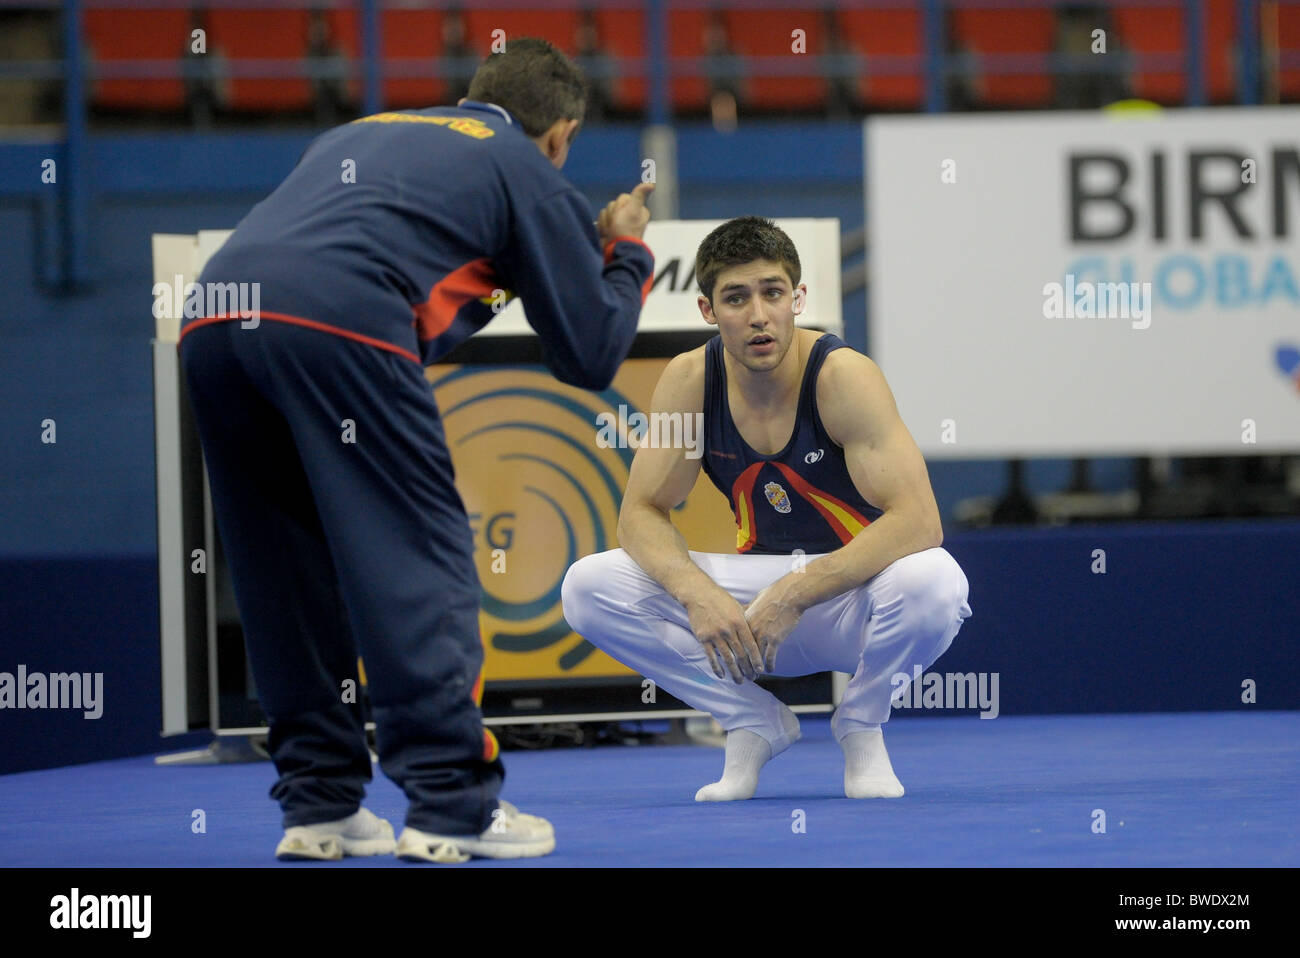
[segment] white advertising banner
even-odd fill
[[[642,310],[639,333],[708,329],[696,305],[698,292],[694,271],[696,253],[701,241],[724,220],[670,220],[649,222],[643,239],[655,255],[655,275],[654,286]],[[821,328],[842,335],[840,240],[838,219],[774,219],[790,237],[799,255],[803,281],[808,287],[807,306],[797,325]],[[478,335],[532,334],[524,312],[518,301],[514,301]]]
[[[723,220],[651,221],[643,238],[655,256],[654,284],[641,313],[639,332],[659,332],[708,329],[696,305],[698,291],[694,271],[695,257],[699,244]],[[774,221],[789,235],[799,255],[803,281],[808,287],[807,305],[797,324],[843,334],[841,288],[839,220],[822,218],[800,218]],[[155,281],[171,283],[174,275],[183,275],[183,283],[191,282],[233,231],[202,231],[195,237],[155,237]],[[519,300],[512,300],[478,335],[534,335]],[[159,338],[175,340],[180,321],[177,317],[158,317]]]
[[[931,458],[1116,455],[1228,455],[1300,452],[1300,108],[1234,108],[1160,111],[1145,114],[1071,113],[872,118],[865,123],[866,191],[871,263],[869,343],[923,452]]]

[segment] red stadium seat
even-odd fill
[[[629,59],[646,57],[647,44],[645,12],[635,9],[601,9],[594,14],[601,47],[614,59],[616,66]],[[644,75],[639,77],[627,76],[629,70],[623,68],[613,85],[613,100],[618,109],[630,111],[645,111],[648,99],[648,81]]]
[[[173,77],[164,79],[102,79],[93,83],[89,91],[90,102],[95,106],[118,110],[159,111],[180,110],[185,104],[185,88],[180,72],[183,55],[190,42],[189,12],[179,9],[139,10],[129,9],[94,9],[85,12],[85,34],[94,62],[107,65],[137,61],[160,61],[172,64],[176,72]]]
[[[728,10],[724,16],[733,49],[746,56],[781,57],[793,61],[814,57],[825,48],[825,22],[821,11],[809,8],[790,10]],[[781,110],[821,108],[826,103],[827,84],[820,72],[813,69],[811,76],[786,75],[760,76],[757,69],[750,69],[747,85],[748,102],[755,108]],[[804,30],[804,54],[794,54],[792,33],[797,29]]]
[[[211,30],[209,44],[219,46],[231,66],[271,60],[290,60],[299,62],[303,74],[261,78],[230,78],[230,109],[237,111],[266,112],[305,110],[312,104],[311,86],[305,74],[309,16],[305,9],[274,9],[252,10],[215,7],[208,13]]]
[[[1288,51],[1293,57],[1300,55],[1300,6],[1294,5],[1284,6],[1276,4],[1277,28],[1277,44],[1280,51]],[[1300,102],[1300,67],[1293,67],[1289,69],[1280,69],[1277,76],[1279,97],[1284,102]]]
[[[1236,18],[1237,0],[1208,0],[1205,27],[1205,60],[1207,97],[1210,103],[1228,104],[1237,102],[1237,86],[1235,80],[1235,62],[1238,39],[1238,27]]]
[[[576,4],[567,9],[559,10],[529,9],[468,9],[464,11],[467,33],[467,43],[485,56],[490,53],[495,30],[503,30],[507,45],[511,37],[531,36],[546,39],[569,55],[574,55],[579,15]]]
[[[1165,7],[1141,7],[1117,8],[1114,12],[1116,26],[1123,49],[1135,54],[1179,54],[1185,51],[1186,26],[1181,5]],[[1177,64],[1167,69],[1136,69],[1129,79],[1134,96],[1167,105],[1182,105],[1187,96],[1187,81],[1185,65]]]
[[[707,12],[700,9],[670,9],[668,20],[668,48],[670,57],[685,57],[702,58],[705,53],[705,31],[708,20]],[[710,96],[710,85],[706,74],[677,75],[675,70],[670,86],[671,102],[675,111],[700,111],[708,108]]]
[[[442,29],[442,14],[438,11],[422,9],[392,8],[382,11],[383,56],[386,69],[399,62],[409,68],[421,65],[431,70],[435,67],[443,46]],[[445,83],[440,77],[421,78],[386,76],[383,82],[384,106],[397,109],[420,108],[444,104]]]
[[[952,10],[951,28],[956,34],[954,38],[964,49],[978,56],[993,55],[1047,55],[1054,49],[1055,19],[1052,9],[984,9],[962,8]],[[1043,68],[1032,73],[1000,73],[993,67],[978,67],[975,88],[983,105],[994,108],[1049,107],[1053,96],[1053,78],[1045,59]]]
[[[909,9],[853,9],[840,11],[840,20],[849,45],[867,58],[868,64],[873,56],[913,56],[917,57],[915,68],[896,75],[864,75],[859,82],[859,96],[871,107],[879,109],[920,110],[924,102],[924,74],[922,58],[924,52],[923,15],[919,8]]]
[[[350,63],[350,74],[347,86],[348,95],[353,102],[359,105],[363,98],[363,81],[364,63],[362,55],[361,19],[355,6],[327,9],[325,15],[333,42]]]

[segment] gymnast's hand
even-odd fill
[[[803,611],[781,579],[761,591],[745,609],[745,617],[753,636],[764,656],[764,671],[770,673],[774,671],[778,649],[797,625]]]
[[[719,588],[685,604],[693,633],[704,648],[715,675],[724,679],[728,670],[736,684],[741,684],[746,678],[753,679],[762,671],[762,654],[749,628],[744,611],[733,597],[723,589]]]

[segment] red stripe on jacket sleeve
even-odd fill
[[[634,243],[643,247],[653,260],[653,253],[645,242],[639,238],[631,236],[620,236],[612,239],[606,243],[603,251],[604,261],[606,265],[613,259],[615,244],[622,242]],[[642,286],[641,295],[641,304],[644,305],[653,284],[653,268],[651,274]]]
[[[473,300],[491,296],[500,286],[500,282],[488,258],[484,257],[467,263],[448,274],[433,287],[426,301],[413,307],[418,336],[421,341],[431,341],[446,331],[464,305]]]

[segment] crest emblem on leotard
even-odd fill
[[[778,482],[768,482],[764,487],[765,494],[769,502],[775,510],[786,515],[793,510],[786,490]]]

